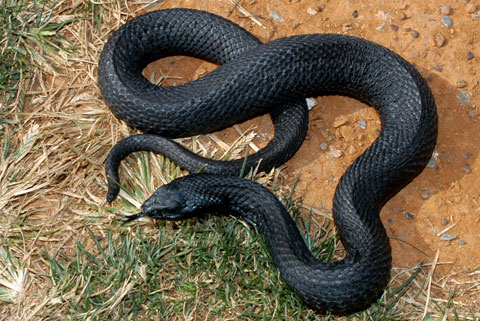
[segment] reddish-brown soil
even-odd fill
[[[311,33],[341,33],[357,36],[374,41],[393,50],[415,65],[427,80],[435,96],[439,117],[439,137],[431,166],[386,204],[381,214],[393,247],[394,266],[401,267],[413,266],[421,261],[431,263],[438,250],[439,256],[435,276],[440,277],[458,273],[465,281],[473,280],[480,265],[480,256],[477,251],[480,246],[480,165],[479,154],[480,129],[477,110],[480,106],[479,84],[480,34],[480,10],[479,1],[305,1],[299,0],[237,1],[264,26],[260,26],[244,15],[228,1],[166,1],[156,8],[186,7],[200,9],[221,15],[243,26],[264,42],[284,36]],[[375,138],[380,127],[379,119],[373,109],[353,99],[335,96],[316,98],[317,104],[310,113],[309,136],[295,157],[287,163],[283,173],[291,184],[301,174],[297,190],[304,198],[304,203],[322,211],[331,209],[336,184],[347,167]],[[148,68],[159,71],[170,78],[165,83],[172,85],[196,78],[215,68],[212,64],[189,58],[175,57],[168,61],[162,60]],[[274,133],[268,116],[241,125],[245,129],[254,124],[260,137],[254,141],[261,146]],[[232,129],[217,133],[227,142],[232,141],[238,134]],[[447,15],[453,20],[453,27],[446,27],[440,20]],[[443,240],[446,234],[451,235],[452,240]],[[450,5],[450,11],[442,9],[445,5]]]

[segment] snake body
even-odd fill
[[[109,181],[108,201],[113,200],[118,193],[118,165],[125,156],[136,150],[149,150],[164,154],[192,172],[203,167],[205,173],[186,176],[161,187],[142,205],[142,212],[129,219],[148,216],[160,219],[183,219],[211,211],[233,212],[259,229],[265,236],[273,259],[287,284],[310,306],[316,309],[338,312],[355,311],[366,307],[379,297],[388,281],[391,264],[391,247],[378,214],[384,203],[421,172],[429,160],[436,142],[437,130],[436,106],[430,89],[415,68],[395,53],[375,43],[351,36],[328,34],[315,34],[286,37],[262,44],[244,29],[225,19],[205,12],[183,9],[174,9],[152,12],[131,20],[114,33],[105,46],[99,64],[99,84],[102,93],[113,114],[146,133],[128,137],[113,148],[107,159],[107,174]],[[340,180],[334,198],[334,220],[348,254],[343,260],[331,263],[321,263],[312,256],[284,207],[269,191],[257,184],[231,175],[239,174],[241,162],[215,162],[195,156],[168,139],[211,132],[264,113],[270,113],[276,126],[274,138],[259,158],[249,157],[252,167],[260,160],[264,170],[277,166],[291,157],[304,139],[307,121],[304,98],[330,94],[348,95],[369,103],[378,111],[382,125],[380,135],[347,170]],[[158,87],[148,82],[140,73],[149,62],[170,55],[190,55],[222,64],[216,70],[197,80],[175,87]]]

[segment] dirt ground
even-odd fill
[[[480,172],[479,146],[480,131],[478,111],[480,104],[479,76],[480,42],[480,2],[471,0],[431,1],[332,1],[278,0],[268,1],[254,0],[236,1],[253,16],[247,17],[229,1],[212,1],[166,1],[147,10],[180,7],[202,9],[225,17],[243,26],[264,42],[284,36],[311,33],[343,33],[371,40],[389,48],[402,56],[415,66],[427,80],[435,96],[439,117],[439,136],[432,161],[418,178],[387,203],[381,214],[393,247],[393,264],[397,267],[411,267],[422,261],[430,265],[438,252],[435,275],[438,280],[445,278],[450,285],[457,286],[456,300],[476,301],[480,289],[469,287],[470,282],[478,284],[480,261],[478,250],[480,246],[480,187],[478,183]],[[333,197],[337,182],[347,167],[376,137],[381,124],[373,109],[353,99],[335,96],[315,98],[316,105],[310,113],[309,136],[295,157],[286,164],[283,173],[289,183],[293,183],[297,176],[302,175],[297,190],[304,198],[304,204],[324,212],[331,210]],[[174,57],[151,65],[146,72],[158,71],[167,76],[166,85],[175,85],[199,77],[216,67],[212,64],[186,57]],[[259,146],[263,145],[274,132],[267,116],[240,125],[244,129],[256,125],[258,135],[254,142]],[[216,134],[228,143],[238,136],[235,130],[229,129]]]

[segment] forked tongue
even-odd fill
[[[142,212],[140,212],[138,213],[133,215],[129,215],[117,214],[124,222],[125,223],[138,219],[146,215]]]

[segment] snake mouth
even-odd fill
[[[146,213],[141,213],[144,215],[142,216],[147,216],[154,219],[161,220],[180,220],[185,219],[185,215],[181,214],[183,213],[165,211],[161,210],[157,210]]]

